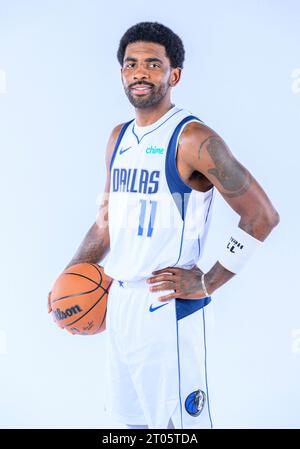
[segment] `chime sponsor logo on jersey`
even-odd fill
[[[147,155],[148,154],[163,154],[164,150],[164,148],[158,148],[155,146],[150,145],[152,146],[145,149]]]

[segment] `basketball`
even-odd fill
[[[52,288],[50,298],[50,303],[52,311],[52,317],[58,326],[65,329],[72,334],[87,335],[92,335],[103,332],[106,327],[106,315],[108,295],[112,279],[104,273],[104,268],[96,264],[88,263],[81,263],[70,266],[62,272],[55,282]]]

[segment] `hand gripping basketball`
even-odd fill
[[[51,301],[50,299],[51,295],[51,290],[48,294],[48,305],[47,303],[48,309],[48,313],[52,312],[51,304],[50,300]]]
[[[113,280],[104,273],[104,268],[96,264],[88,263],[80,263],[69,267],[61,273],[55,282],[48,296],[48,312],[51,313],[54,320],[58,326],[73,334],[86,335],[91,335],[103,332],[106,327],[106,314],[109,289]]]

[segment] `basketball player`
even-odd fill
[[[171,101],[171,91],[180,81],[184,58],[184,48],[181,39],[170,29],[158,23],[144,22],[131,27],[121,39],[117,55],[121,68],[121,76],[125,92],[135,111],[135,119],[116,126],[112,131],[106,149],[107,176],[104,195],[97,220],[91,227],[69,265],[84,262],[99,263],[107,256],[104,266],[105,272],[114,279],[109,294],[106,320],[107,332],[107,383],[106,410],[109,415],[130,428],[209,428],[213,426],[209,397],[206,357],[205,308],[211,300],[211,294],[238,273],[255,250],[259,247],[279,221],[279,216],[262,188],[247,169],[236,159],[220,136],[200,119]],[[196,265],[203,254],[205,240],[209,226],[215,189],[219,192],[232,209],[239,214],[240,220],[233,229],[228,229],[228,238],[220,249],[219,259],[206,274]]]

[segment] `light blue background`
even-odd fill
[[[105,145],[111,130],[116,124],[131,119],[134,112],[123,91],[116,54],[119,40],[128,27],[140,21],[160,21],[180,35],[186,48],[186,59],[182,80],[173,93],[174,104],[187,108],[220,133],[236,156],[252,173],[265,189],[281,216],[281,222],[243,271],[214,294],[213,303],[207,309],[208,318],[209,384],[215,426],[253,428],[299,427],[300,417],[299,366],[300,354],[299,290],[299,154],[300,72],[299,43],[300,6],[298,1],[202,1],[103,2],[99,1],[0,1],[0,76],[1,224],[0,393],[0,427],[45,428],[115,428],[123,426],[107,418],[103,410],[105,383],[105,334],[89,337],[73,336],[57,328],[46,311],[46,298],[53,281],[69,261],[95,217],[97,195],[103,191],[105,178]],[[201,267],[208,270],[218,258],[229,227],[239,219],[219,195],[215,201],[213,221]]]

